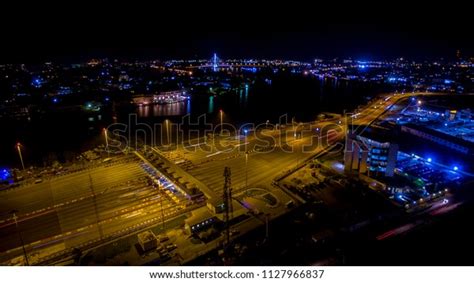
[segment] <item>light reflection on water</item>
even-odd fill
[[[214,96],[210,95],[212,96],[209,96],[208,109],[208,111],[206,112],[210,113],[214,112]]]
[[[177,116],[184,115],[190,112],[191,108],[190,104],[190,100],[184,102],[180,102],[169,104],[158,104],[142,105],[137,108],[137,113],[139,117],[146,117],[169,116]]]

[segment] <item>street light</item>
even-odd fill
[[[221,136],[223,132],[223,110],[221,109],[219,110],[220,114],[220,126],[221,128],[220,131]]]
[[[249,152],[247,152],[249,151],[245,152],[245,186],[247,189],[248,183],[248,162]]]
[[[161,211],[162,227],[163,232],[165,229],[165,218],[163,206],[163,200],[164,194],[161,189],[160,192],[160,207]]]
[[[165,123],[167,138],[167,143],[169,146],[170,142],[170,138],[169,125],[169,120],[167,119],[166,118]]]
[[[108,154],[108,156],[110,156],[109,147],[108,140],[108,136],[107,129],[105,128],[103,129],[105,140],[106,146],[106,150]]]
[[[21,149],[21,144],[18,142],[16,145],[18,152],[22,167],[23,170],[25,170],[25,168],[22,156]]]
[[[16,229],[21,242],[23,252],[26,264],[28,267],[29,263],[28,258],[24,244],[23,238],[19,229],[16,213],[16,211],[13,211],[13,219],[15,223]]]

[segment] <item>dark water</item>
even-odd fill
[[[137,108],[136,112],[141,121],[161,121],[167,118],[178,120],[180,116],[188,114],[195,117],[205,113],[209,118],[217,116],[220,109],[224,111],[226,121],[231,123],[260,122],[270,121],[275,123],[279,117],[286,114],[291,118],[303,121],[315,119],[319,112],[335,112],[342,113],[343,109],[350,110],[357,105],[365,102],[366,98],[387,90],[386,86],[376,84],[333,79],[321,79],[313,77],[306,77],[285,74],[274,76],[270,82],[257,79],[254,84],[231,91],[223,95],[210,95],[206,93],[197,93],[187,102],[165,105],[150,105]]]
[[[162,123],[166,118],[175,124],[181,121],[182,116],[189,114],[192,120],[204,114],[209,122],[216,125],[219,121],[219,110],[223,110],[224,122],[239,125],[245,123],[260,123],[268,120],[272,123],[277,123],[279,117],[286,114],[289,120],[294,117],[298,121],[314,120],[319,112],[328,111],[341,113],[344,109],[349,110],[366,101],[366,98],[387,90],[384,85],[328,79],[321,80],[317,78],[288,74],[278,74],[270,78],[271,82],[258,77],[248,86],[220,95],[210,95],[206,93],[193,93],[190,101],[166,105],[155,105],[143,107],[137,107],[127,102],[105,105],[100,112],[85,113],[77,108],[72,110],[52,110],[39,107],[38,111],[31,113],[31,121],[0,120],[2,135],[0,142],[0,166],[19,167],[20,164],[15,146],[16,142],[21,142],[24,146],[23,151],[26,165],[49,164],[57,159],[61,162],[69,160],[79,151],[104,142],[101,130],[113,121],[112,116],[117,117],[116,121],[127,124],[131,113],[137,115],[138,122],[150,124]]]

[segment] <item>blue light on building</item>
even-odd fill
[[[34,77],[31,83],[32,86],[36,88],[41,88],[44,81],[40,77],[36,77],[35,79]]]
[[[257,72],[257,68],[255,67],[242,67],[241,69],[244,71],[255,73]]]
[[[12,176],[9,170],[5,169],[2,169],[0,173],[0,179],[3,183],[3,181],[8,181]]]

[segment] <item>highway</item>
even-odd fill
[[[18,211],[18,223],[30,260],[34,261],[34,256],[44,256],[50,252],[55,252],[107,236],[111,234],[150,220],[160,221],[163,212],[165,219],[176,215],[180,209],[166,194],[148,184],[146,174],[137,161],[99,167],[93,170],[80,172],[51,179],[39,184],[33,184],[17,190],[12,190],[2,193],[0,200],[3,215],[5,219],[0,222],[0,262],[8,260],[22,255],[19,237],[13,220],[7,218],[8,210],[16,208]],[[25,207],[24,213],[17,207]]]
[[[350,122],[354,125],[368,125],[377,120],[388,111],[391,110],[394,105],[408,98],[420,96],[438,96],[447,95],[444,93],[418,92],[412,93],[398,94],[387,94],[379,96],[379,97],[365,106],[361,107],[348,117],[352,120]]]
[[[209,147],[205,149],[198,148],[193,153],[192,149],[199,146],[187,146],[179,145],[175,151],[166,153],[169,158],[177,162],[187,160],[180,165],[189,173],[205,184],[218,195],[221,194],[223,182],[223,171],[225,166],[230,167],[232,172],[232,182],[233,190],[237,192],[246,188],[246,178],[248,188],[271,184],[272,180],[279,174],[296,166],[312,155],[321,151],[324,147],[320,139],[325,139],[329,129],[324,127],[333,124],[326,122],[313,124],[296,125],[294,129],[290,126],[287,130],[264,130],[256,135],[229,137],[222,137],[214,142],[208,142]],[[332,143],[343,137],[343,127],[333,127],[333,132],[329,131]],[[299,135],[295,138],[294,134],[295,130]]]
[[[21,245],[15,223],[11,216],[13,210],[18,217],[18,225],[30,259],[33,263],[43,256],[108,236],[117,232],[131,228],[145,222],[159,222],[184,212],[181,207],[166,193],[152,185],[143,163],[136,159],[117,157],[114,162],[71,174],[44,179],[42,183],[25,185],[18,188],[0,192],[0,263],[12,264],[11,258],[18,260],[12,263],[23,264]],[[250,188],[264,186],[269,187],[276,176],[295,167],[311,156],[334,144],[338,145],[334,150],[342,150],[342,140],[344,136],[346,119],[335,120],[288,125],[282,130],[263,129],[257,133],[252,132],[245,136],[232,137],[228,136],[215,137],[205,150],[201,145],[178,145],[176,150],[162,153],[216,193],[221,196],[224,182],[223,172],[225,165],[232,169],[232,186],[235,194]],[[370,124],[401,99],[419,95],[432,95],[428,93],[412,93],[401,95],[385,95],[356,112],[352,124]]]
[[[247,178],[247,187],[251,188],[260,185],[270,184],[276,175],[295,166],[301,161],[329,146],[323,142],[316,146],[318,138],[326,139],[329,129],[333,129],[334,136],[330,143],[332,144],[342,139],[345,133],[345,125],[367,125],[375,121],[395,104],[406,98],[421,95],[441,95],[437,93],[408,93],[406,94],[387,94],[381,96],[366,106],[359,109],[352,118],[335,120],[331,122],[306,123],[293,126],[289,125],[286,130],[263,130],[260,135],[239,136],[241,138],[221,138],[215,142],[208,142],[206,147],[201,143],[185,146],[179,144],[176,150],[167,153],[169,158],[175,161],[187,160],[181,166],[211,189],[220,194],[222,190],[223,180],[223,167],[228,166],[232,171],[232,184],[235,192],[245,189]],[[258,145],[262,145],[266,140],[275,145],[271,150],[261,152],[254,150]],[[301,137],[296,138],[293,136],[294,132],[301,132]],[[247,158],[245,152],[249,152]],[[291,153],[286,150],[292,149]],[[307,146],[304,151],[303,146]]]

